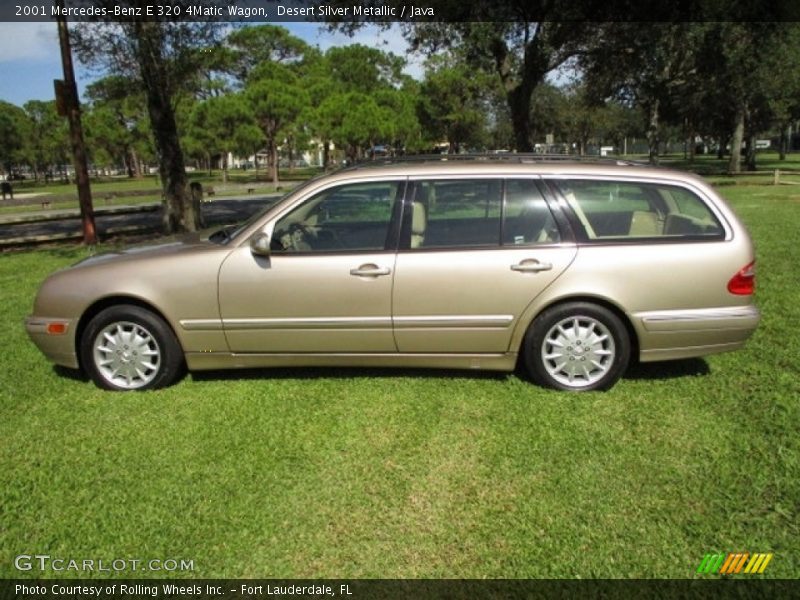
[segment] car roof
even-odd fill
[[[402,157],[387,159],[377,159],[343,168],[330,175],[334,177],[340,176],[344,179],[361,176],[367,177],[445,175],[571,175],[577,175],[627,178],[631,177],[680,180],[697,182],[700,178],[693,174],[681,171],[648,165],[644,163],[620,159],[595,157],[583,158],[561,155],[509,154],[505,155],[441,155]]]

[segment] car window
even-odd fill
[[[539,243],[553,243],[561,241],[560,234],[552,214],[534,180],[529,179],[511,180],[506,181],[506,187],[503,223],[503,245],[527,245]]]
[[[341,251],[379,251],[384,249],[394,206],[402,187],[401,182],[388,182],[384,181],[343,185],[327,189],[312,196],[279,220],[273,231],[271,246],[274,252],[285,253],[334,252]]]
[[[471,179],[469,180],[452,180],[422,181],[417,183],[411,211],[411,248],[429,248],[483,246],[498,246],[500,241],[500,222],[502,181],[498,179]]]
[[[557,182],[558,187],[584,230],[588,239],[632,238],[658,238],[681,237],[705,239],[719,239],[724,237],[724,231],[720,223],[702,199],[687,189],[675,186],[657,184],[588,180],[565,180]]]

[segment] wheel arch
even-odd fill
[[[172,324],[166,317],[162,311],[152,304],[134,296],[120,295],[114,295],[99,299],[93,303],[84,311],[79,320],[75,334],[75,350],[80,370],[86,372],[84,365],[82,364],[80,346],[83,335],[86,328],[93,318],[102,311],[113,306],[128,305],[135,306],[151,312],[159,317],[170,329],[183,350],[180,339]]]
[[[516,345],[520,360],[524,354],[525,346],[525,334],[543,312],[554,307],[566,304],[581,302],[593,304],[603,307],[615,314],[620,320],[624,326],[628,334],[631,351],[630,355],[632,360],[638,361],[640,350],[640,342],[638,334],[629,317],[621,307],[608,299],[603,297],[583,294],[556,298],[538,308],[534,315],[529,319],[522,330],[518,343]]]

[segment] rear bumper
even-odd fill
[[[79,369],[78,358],[75,351],[75,331],[76,321],[63,318],[45,318],[33,316],[28,316],[24,322],[27,333],[39,350],[53,363],[70,368]],[[48,326],[55,323],[65,324],[64,332],[56,334],[48,333]]]
[[[633,315],[640,340],[640,360],[644,362],[694,357],[734,350],[741,348],[757,327],[760,320],[760,313],[755,306],[741,306],[706,309],[676,310],[644,312]]]

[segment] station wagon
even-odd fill
[[[538,384],[562,390],[606,390],[621,377],[632,360],[659,362],[739,349],[756,328],[760,315],[754,304],[754,252],[749,235],[734,213],[706,182],[691,174],[610,160],[578,161],[519,155],[510,156],[376,161],[312,179],[239,226],[92,257],[50,276],[41,287],[25,326],[33,341],[52,362],[86,372],[100,387],[113,390],[139,390],[169,385],[188,370],[283,366],[420,367],[506,371],[520,370]]]

